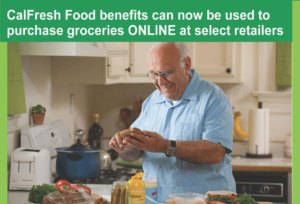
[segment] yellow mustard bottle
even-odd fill
[[[131,177],[131,178],[128,182],[128,195],[129,193],[128,200],[129,202],[127,203],[134,204],[145,204],[145,184],[143,180],[141,179],[144,173],[140,172]]]

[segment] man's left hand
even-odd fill
[[[155,152],[166,152],[167,147],[168,145],[168,141],[163,137],[157,133],[155,132],[145,131],[144,129],[143,134],[134,133],[130,135],[132,136],[127,138],[126,137],[126,141],[131,144],[135,146],[135,147],[144,151]]]

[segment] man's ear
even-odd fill
[[[191,59],[188,55],[188,57],[186,57],[184,61],[185,65],[185,68],[188,73],[190,72],[191,66]]]

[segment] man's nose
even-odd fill
[[[159,85],[163,85],[169,82],[168,81],[166,78],[165,78],[159,75],[158,77],[157,75],[157,82]]]

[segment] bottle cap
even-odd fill
[[[137,173],[130,178],[133,180],[141,179],[143,177],[144,173],[143,172],[139,172]]]

